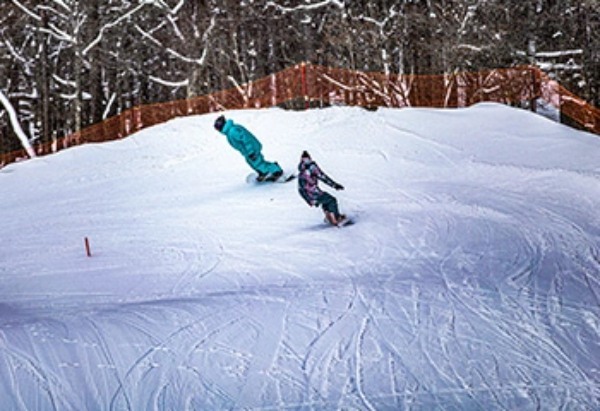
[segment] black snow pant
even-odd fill
[[[316,200],[316,206],[322,205],[323,210],[333,213],[337,219],[340,215],[338,207],[337,199],[333,196],[326,192],[324,192],[318,196]]]

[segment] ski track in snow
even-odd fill
[[[1,260],[0,396],[9,410],[383,409],[596,409],[600,407],[600,234],[596,210],[600,209],[600,176],[597,172],[540,167],[536,164],[494,162],[465,142],[422,130],[421,117],[443,115],[436,111],[331,109],[302,113],[250,111],[231,114],[264,133],[266,155],[293,164],[299,150],[293,140],[299,137],[328,174],[346,184],[346,191],[337,193],[342,209],[359,220],[355,225],[337,229],[321,224],[321,213],[304,205],[295,192],[295,183],[258,187],[244,184],[245,165],[214,136],[186,140],[185,146],[162,146],[150,130],[128,140],[68,150],[53,157],[70,159],[55,169],[65,176],[59,182],[35,172],[52,166],[51,157],[2,170],[0,186],[34,184],[29,180],[16,180],[21,173],[42,179],[40,199],[66,185],[71,188],[47,208],[41,207],[35,195],[1,191],[10,206],[0,228],[10,236],[1,241]],[[158,127],[159,135],[185,136],[211,127],[211,115],[173,121]],[[475,121],[494,124],[496,115],[511,116],[514,109],[484,105],[473,108]],[[294,132],[284,141],[269,137],[267,124],[281,123]],[[86,175],[75,165],[78,155],[100,164]],[[82,257],[82,237],[90,235],[93,258]],[[228,171],[219,166],[222,161],[232,161]],[[365,144],[366,138],[377,138],[378,144]],[[545,123],[536,123],[543,137]],[[359,139],[348,136],[361,129]],[[206,176],[205,169],[220,170]],[[453,134],[466,133],[468,125]]]

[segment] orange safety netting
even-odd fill
[[[536,67],[528,66],[473,72],[461,72],[439,75],[399,75],[331,68],[309,64],[300,64],[258,80],[230,89],[185,100],[139,106],[125,111],[116,116],[50,143],[36,145],[34,149],[38,155],[52,153],[65,148],[92,142],[102,142],[124,138],[144,128],[165,122],[176,117],[207,113],[223,110],[270,107],[284,104],[304,108],[315,106],[334,105],[362,106],[367,108],[384,107],[426,107],[447,108],[464,107],[484,101],[516,105],[542,99],[556,108],[583,128],[593,133],[600,134],[600,110],[569,92]],[[27,157],[25,150],[0,155],[0,167]]]

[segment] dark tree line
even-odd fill
[[[329,66],[392,73],[435,74],[537,64],[572,91],[596,106],[600,106],[600,3],[595,0],[186,0],[1,0],[0,5],[0,89],[17,113],[19,122],[30,141],[47,142],[119,113],[136,105],[186,98],[242,84],[303,61]],[[0,106],[0,151],[8,151],[21,148],[7,110]]]

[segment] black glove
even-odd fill
[[[344,186],[340,185],[342,184],[337,184],[337,182],[334,186],[334,189],[339,191],[340,190],[344,190]]]
[[[257,155],[256,153],[252,153],[248,155],[248,157],[251,161],[255,161],[257,159]]]

